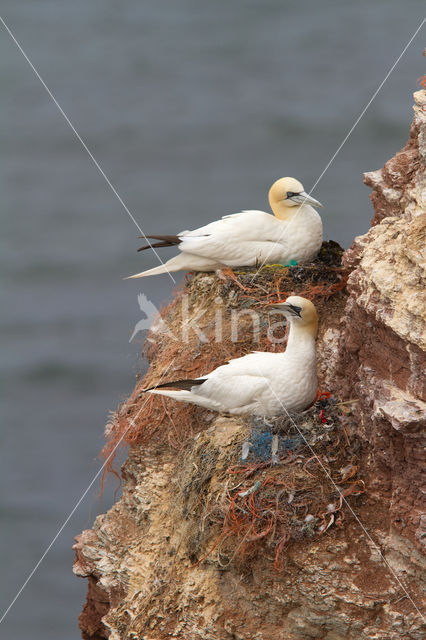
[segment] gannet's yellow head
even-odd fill
[[[285,315],[287,319],[293,326],[304,330],[311,333],[315,337],[317,333],[318,325],[318,315],[315,306],[311,301],[299,296],[289,296],[284,303],[276,303],[269,306],[280,311]]]
[[[293,208],[304,204],[316,207],[323,207],[320,203],[305,192],[302,184],[296,179],[289,177],[284,177],[276,181],[270,189],[268,197],[271,208],[275,216],[281,219],[286,219],[292,215],[295,211]]]

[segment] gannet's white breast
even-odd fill
[[[178,246],[182,253],[210,260],[209,271],[212,267],[211,263],[221,266],[253,266],[265,263],[287,263],[291,261],[304,262],[312,260],[319,251],[322,241],[322,221],[317,212],[308,205],[300,207],[291,220],[281,220],[270,214],[260,211],[245,211],[227,216],[196,230],[179,234],[183,241]]]
[[[292,257],[285,261],[294,260],[299,263],[304,263],[311,262],[317,255],[322,245],[323,229],[322,219],[315,209],[309,205],[303,205],[296,213],[294,217],[287,223],[284,246],[285,250]]]

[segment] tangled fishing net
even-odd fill
[[[194,567],[207,560],[224,569],[232,563],[244,563],[262,553],[271,562],[277,571],[283,570],[286,556],[283,552],[290,542],[321,536],[332,527],[342,527],[345,517],[352,515],[349,500],[353,501],[366,490],[359,475],[358,456],[358,440],[353,436],[350,405],[338,404],[325,393],[311,409],[301,414],[265,422],[259,419],[250,420],[233,443],[224,450],[219,449],[206,440],[194,443],[187,452],[177,478],[180,514],[187,523],[185,536],[188,555]]]

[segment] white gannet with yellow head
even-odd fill
[[[270,306],[286,316],[289,327],[287,346],[283,353],[255,352],[230,361],[207,374],[198,378],[163,383],[144,391],[169,397],[179,401],[195,404],[211,410],[233,414],[273,417],[286,412],[298,412],[304,410],[314,402],[318,386],[316,368],[316,350],[315,345],[318,323],[318,316],[313,303],[299,296],[290,296],[285,302]]]
[[[226,267],[251,267],[266,264],[288,264],[292,261],[299,263],[309,262],[315,258],[322,244],[322,220],[313,207],[322,207],[320,203],[305,192],[302,184],[294,178],[286,177],[278,180],[271,187],[269,193],[269,203],[274,215],[262,211],[250,210],[225,216],[221,219],[192,231],[184,231],[174,235],[158,235],[146,237],[158,241],[138,249],[178,246],[181,253],[162,265],[129,277],[137,278],[182,270],[207,272]]]

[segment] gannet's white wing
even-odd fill
[[[178,236],[182,238],[195,237],[214,234],[231,233],[240,236],[242,235],[249,238],[255,238],[256,234],[252,232],[255,227],[257,234],[261,231],[263,227],[272,221],[276,220],[274,216],[265,212],[256,210],[247,210],[236,213],[228,214],[213,222],[193,230],[179,232]]]
[[[226,364],[220,366],[211,373],[203,377],[209,377],[214,375],[229,376],[247,375],[254,376],[266,376],[273,375],[273,370],[278,359],[283,357],[284,353],[276,353],[253,351],[247,355],[229,360]]]
[[[198,256],[229,266],[252,266],[266,259],[270,262],[278,261],[283,252],[283,247],[287,243],[285,229],[286,223],[265,212],[259,211],[244,211],[239,213],[232,214],[198,229],[179,235],[181,242],[178,247],[182,253]]]
[[[257,375],[238,374],[221,377],[210,378],[194,393],[199,397],[205,398],[216,404],[222,411],[232,412],[236,410],[243,411],[259,403],[260,399],[268,388],[268,382],[264,377]]]
[[[182,232],[178,234],[183,242],[190,239],[197,238],[201,239],[210,236],[215,236],[230,235],[234,238],[239,239],[254,240],[259,239],[272,240],[276,239],[278,229],[282,231],[284,223],[276,218],[272,215],[262,211],[252,210],[249,210],[227,215],[218,220],[191,231]]]

